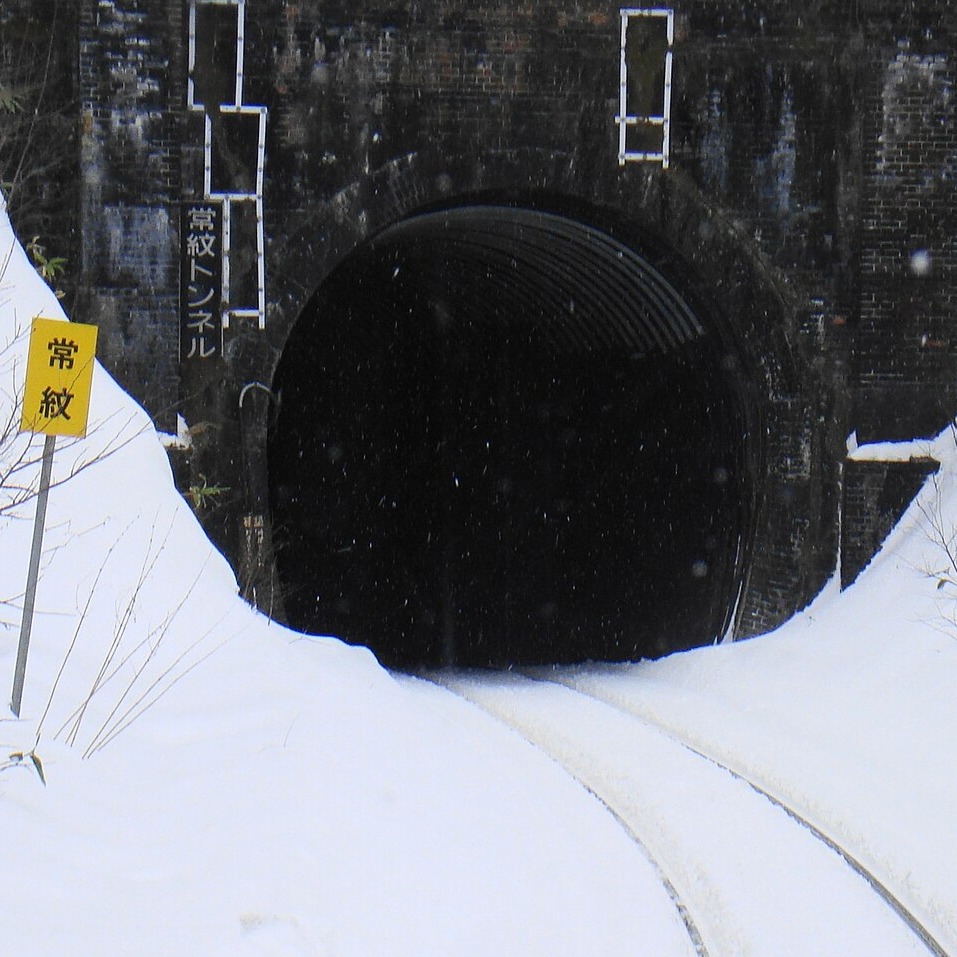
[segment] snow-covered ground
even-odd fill
[[[623,806],[657,805],[685,818],[684,838],[638,833],[644,819],[615,816],[559,764],[475,706],[426,682],[392,678],[366,650],[288,632],[242,604],[231,572],[173,488],[165,453],[146,415],[98,368],[88,438],[58,443],[21,719],[0,718],[0,939],[3,954],[45,955],[224,955],[523,955],[685,955],[696,951],[669,887],[646,853],[657,841],[690,876],[706,875],[715,913],[746,936],[713,936],[733,953],[834,954],[837,929],[825,919],[764,922],[730,870],[723,888],[720,844],[709,845],[708,817],[680,800],[691,779],[743,857],[773,859],[788,839],[774,836],[783,825],[752,791],[743,811],[727,778],[662,757],[651,775],[634,764],[600,765],[638,745],[622,720],[572,695],[564,765],[600,775]],[[933,573],[948,565],[926,515],[940,515],[940,528],[957,528],[957,454],[947,433],[925,449],[944,464],[859,582],[841,596],[831,588],[806,612],[771,636],[587,674],[572,669],[560,677],[633,714],[645,715],[797,807],[890,886],[947,951],[957,956],[957,588]],[[0,691],[11,687],[34,508],[15,489],[36,484],[42,440],[13,434],[0,443]],[[62,316],[57,300],[33,271],[0,211],[0,427],[18,415],[29,322],[36,315]],[[921,953],[884,912],[839,945],[848,957]],[[817,883],[808,901],[854,893],[838,859],[824,861],[817,849],[789,876]],[[562,714],[567,691],[550,685],[544,700],[517,706]],[[875,908],[862,884],[855,906]]]

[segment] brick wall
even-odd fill
[[[82,281],[80,315],[100,325],[99,354],[120,382],[143,402],[163,427],[170,427],[179,397],[177,216],[175,207],[180,197],[180,158],[185,65],[181,34],[183,5],[175,0],[158,3],[145,0],[84,0],[80,9],[79,83],[81,186],[81,219],[83,235]]]
[[[600,146],[614,150],[614,131],[607,105],[618,97],[618,13],[603,4],[424,3],[404,8],[384,2],[366,4],[360,17],[349,4],[294,3],[250,7],[250,94],[271,105],[271,208],[294,208],[308,198],[326,196],[352,183],[361,169],[374,170],[389,160],[427,147],[453,155],[527,147],[590,151],[597,145],[591,134],[598,128]]]
[[[843,490],[841,558],[841,586],[848,587],[869,563],[928,476],[937,471],[940,463],[927,459],[915,459],[907,462],[850,461],[846,464]]]
[[[957,103],[954,95],[955,67],[952,42],[928,32],[929,38],[899,40],[895,47],[872,51],[864,124],[864,187],[860,261],[860,316],[854,339],[853,381],[856,388],[856,419],[862,439],[901,438],[936,432],[957,413],[957,378],[954,373],[957,344],[954,309],[957,274]]]
[[[950,411],[955,346],[949,328],[954,282],[953,175],[955,144],[953,69],[948,42],[955,15],[945,2],[911,3],[902,18],[897,5],[777,2],[743,6],[723,0],[691,0],[677,4],[673,145],[674,165],[776,270],[806,316],[818,312],[824,345],[852,352],[853,416],[863,438],[928,429],[941,418],[925,383],[944,388],[943,409]],[[429,2],[405,6],[371,0],[358,13],[351,3],[254,1],[247,4],[247,102],[269,106],[266,214],[270,236],[280,236],[287,223],[400,157],[425,150],[456,157],[518,149],[557,153],[605,178],[620,177],[615,160],[619,22],[616,9],[598,2],[541,4]],[[86,280],[92,319],[111,288],[133,284],[149,291],[143,302],[171,288],[176,234],[169,208],[198,177],[201,152],[183,117],[185,0],[86,2],[82,5],[80,76]],[[145,365],[106,307],[104,350],[118,370]],[[176,382],[175,350],[169,342],[163,398],[146,397],[152,408],[166,406]],[[912,254],[927,251],[932,267],[918,274],[910,267]],[[119,373],[134,387],[142,369]],[[153,331],[161,342],[168,316]],[[904,420],[900,408],[917,409]]]
[[[197,195],[203,160],[197,127],[185,116],[187,0],[84,0],[80,5],[80,95],[84,314],[100,324],[104,357],[119,379],[158,416],[197,388],[210,417],[223,427],[207,454],[230,466],[238,460],[237,393],[247,381],[267,381],[298,313],[329,272],[370,234],[420,207],[486,191],[500,199],[535,196],[574,211],[582,202],[629,220],[658,251],[656,263],[725,324],[752,367],[743,370],[766,429],[766,471],[753,477],[770,530],[753,570],[755,604],[746,614],[754,630],[773,624],[814,594],[834,563],[839,469],[846,435],[855,427],[862,439],[911,436],[941,425],[957,404],[957,338],[952,332],[955,285],[955,6],[947,0],[841,2],[690,0],[676,3],[671,169],[617,166],[619,8],[594,0],[527,4],[428,0],[406,5],[384,0],[247,0],[245,103],[268,107],[265,190],[267,322],[264,332],[249,325],[229,331],[226,360],[203,376],[182,373],[177,356],[177,201]]]

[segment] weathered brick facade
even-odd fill
[[[101,326],[100,357],[127,388],[142,399],[164,427],[170,423],[179,400],[178,204],[181,198],[182,84],[185,62],[181,36],[184,12],[182,2],[81,3],[78,26],[80,42],[78,89],[81,184],[80,300],[75,315]]]
[[[866,87],[863,137],[865,152],[861,211],[860,318],[854,341],[853,381],[857,387],[857,417],[862,434],[904,438],[914,431],[931,431],[953,414],[955,395],[953,323],[956,255],[953,171],[957,162],[957,130],[954,123],[954,64],[952,48],[935,40],[902,38],[894,48],[871,53],[872,78]],[[939,405],[934,409],[932,395],[936,395]]]
[[[205,367],[179,360],[180,256],[179,203],[204,197],[203,117],[188,107],[189,3],[184,0],[82,0],[77,24],[80,155],[79,318],[100,324],[105,362],[166,427],[174,409],[205,428],[192,468],[236,490],[209,528],[236,562],[266,506],[262,451],[270,405],[263,391],[241,393],[252,382],[268,387],[292,328],[322,283],[365,241],[413,212],[475,200],[529,205],[630,232],[638,249],[714,321],[740,361],[743,394],[756,424],[749,507],[756,536],[737,625],[743,634],[778,622],[811,597],[836,565],[839,479],[845,436],[856,429],[862,441],[931,434],[953,416],[957,402],[957,337],[951,329],[957,280],[957,122],[954,86],[957,9],[947,0],[833,2],[697,0],[676,3],[670,165],[618,164],[619,8],[601,1],[530,3],[427,0],[416,3],[245,0],[242,106],[267,109],[262,209],[266,287],[264,326],[249,318],[230,319],[222,357]],[[213,153],[224,177],[245,146],[229,136],[230,117],[213,110]],[[875,523],[865,518],[861,541],[873,548]]]
[[[937,470],[939,464],[925,457],[902,462],[860,461],[851,460],[846,464],[844,477],[843,518],[841,561],[841,586],[846,587],[852,583],[871,560],[928,476]]]

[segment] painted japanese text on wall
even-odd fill
[[[218,359],[222,356],[222,245],[223,237],[221,204],[213,200],[183,204],[181,230],[180,357],[183,361]]]

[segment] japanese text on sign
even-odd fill
[[[32,324],[23,406],[20,429],[50,435],[84,436],[86,432],[89,410],[97,333],[97,327],[38,317]]]
[[[206,201],[202,203],[186,203],[182,208],[182,219],[180,360],[210,360],[222,356],[222,208],[219,203]]]

